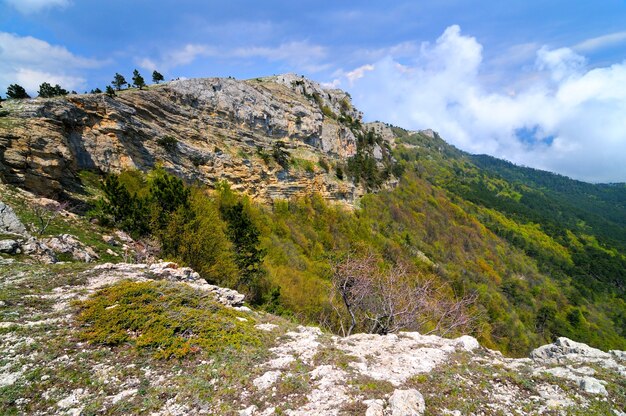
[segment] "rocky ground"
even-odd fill
[[[421,415],[515,415],[538,414],[624,415],[626,403],[626,353],[618,351],[604,352],[564,338],[534,350],[529,358],[512,359],[479,346],[475,339],[467,335],[453,340],[410,332],[383,336],[358,334],[343,339],[323,332],[319,328],[299,326],[271,315],[251,310],[242,305],[242,296],[233,291],[209,286],[191,270],[171,263],[90,265],[78,263],[47,265],[18,264],[0,265],[0,414],[141,414],[164,415],[209,414],[258,415]],[[236,313],[236,320],[248,322],[252,331],[264,340],[260,346],[247,350],[230,350],[214,354],[197,353],[182,359],[157,359],[152,354],[123,345],[113,347],[84,341],[80,335],[83,329],[77,322],[77,300],[89,298],[103,288],[129,279],[133,281],[166,281],[185,289],[209,294]]]

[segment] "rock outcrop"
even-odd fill
[[[215,78],[179,80],[141,90],[120,91],[114,98],[103,94],[87,94],[45,99],[13,100],[4,106],[7,113],[0,121],[0,179],[42,195],[55,197],[64,192],[80,189],[79,173],[83,170],[115,173],[128,169],[148,170],[158,164],[191,182],[199,181],[211,185],[223,179],[228,180],[236,190],[244,191],[254,198],[268,200],[317,192],[329,199],[351,202],[364,192],[361,188],[339,178],[317,165],[331,166],[338,162],[342,163],[356,152],[356,138],[349,127],[337,121],[340,113],[358,121],[362,115],[353,108],[348,94],[338,90],[324,90],[316,83],[294,75],[287,75],[244,81]],[[298,166],[286,169],[270,159],[275,146],[281,147],[295,159],[308,160],[306,169]]]
[[[21,236],[26,234],[26,228],[16,215],[12,208],[1,201],[0,202],[0,234],[11,234]]]

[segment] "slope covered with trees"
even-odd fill
[[[103,201],[95,212],[103,220],[132,232],[137,236],[154,236],[160,241],[163,255],[196,268],[207,280],[246,292],[250,301],[265,309],[304,322],[318,323],[340,334],[352,323],[355,331],[385,332],[385,325],[373,325],[372,321],[427,332],[456,334],[469,331],[487,345],[513,355],[524,355],[532,348],[563,335],[606,349],[626,347],[626,309],[623,272],[626,262],[623,251],[589,226],[569,228],[568,223],[549,217],[527,200],[540,194],[539,207],[550,203],[553,209],[568,210],[564,202],[532,183],[514,182],[474,164],[471,157],[426,134],[411,134],[395,129],[398,134],[393,171],[401,175],[397,187],[365,195],[355,211],[328,202],[316,195],[292,200],[275,200],[272,205],[258,205],[245,196],[232,192],[225,182],[214,191],[186,185],[159,169],[147,175],[129,171],[105,181]],[[399,292],[384,289],[384,278],[419,294],[421,289],[438,303],[411,309],[411,322],[402,317],[391,323],[384,307],[370,303],[385,301],[394,308],[407,306]],[[369,280],[350,281],[350,290],[342,292],[337,284],[337,269],[352,257],[356,264],[367,265]],[[459,306],[458,325],[439,326],[444,318],[432,312],[443,306],[452,309]],[[352,322],[345,295],[359,297],[358,319]],[[368,290],[366,297],[355,289],[362,287]]]

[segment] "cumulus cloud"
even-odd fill
[[[18,83],[31,93],[35,93],[42,82],[57,83],[68,90],[84,88],[85,80],[77,71],[87,68],[94,68],[100,66],[103,62],[74,55],[64,47],[52,45],[39,39],[29,36],[23,37],[0,31],[0,91],[6,91],[7,86],[13,83]]]
[[[26,14],[36,13],[41,11],[45,9],[57,7],[65,7],[70,4],[69,0],[5,0],[6,3],[10,5],[16,9],[21,13]]]
[[[579,179],[595,182],[626,181],[626,116],[626,62],[600,68],[588,68],[584,57],[567,48],[553,49],[541,47],[537,50],[535,64],[522,87],[506,88],[506,92],[491,91],[481,76],[484,66],[481,44],[474,38],[463,34],[458,26],[451,26],[433,43],[424,43],[412,59],[400,63],[395,57],[389,56],[342,74],[342,80],[351,92],[356,104],[371,119],[379,119],[412,129],[434,128],[448,141],[469,152],[491,154],[517,163],[557,172]],[[514,79],[510,85],[517,85]]]

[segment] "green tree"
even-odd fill
[[[39,97],[47,98],[64,95],[68,95],[68,91],[64,89],[58,84],[54,86],[46,82],[45,82],[40,85],[38,93]]]
[[[116,73],[114,77],[114,79],[111,84],[115,87],[115,89],[119,91],[124,85],[128,84],[124,77],[121,74],[117,73]]]
[[[159,82],[164,80],[164,78],[162,74],[155,70],[154,70],[152,74],[152,80],[153,82],[158,84]]]
[[[221,219],[217,203],[200,189],[193,189],[190,199],[190,209],[180,207],[169,217],[169,221],[161,236],[162,251],[165,256],[171,256],[178,261],[191,267],[210,283],[227,286],[234,286],[236,282],[237,268],[233,257],[232,244],[226,234],[226,223]]]
[[[107,96],[112,97],[116,95],[115,92],[115,90],[109,85],[107,85],[105,91],[106,95],[109,95]]]
[[[102,93],[102,90],[98,89],[100,88],[95,88],[90,91],[90,94],[98,94]]]
[[[133,84],[140,89],[141,89],[146,86],[144,78],[142,77],[137,69],[136,68],[133,72],[133,76],[132,81],[133,79]]]
[[[247,287],[253,286],[262,273],[261,263],[265,252],[260,247],[260,233],[241,201],[240,201],[231,206],[222,208],[222,216],[226,221],[228,225],[228,235],[234,246],[235,250],[235,261],[239,268],[241,276],[240,283]]]
[[[8,99],[21,99],[30,98],[30,97],[27,93],[23,87],[17,84],[11,84],[7,89],[6,95]]]
[[[169,215],[175,212],[180,206],[187,210],[189,207],[190,189],[186,187],[182,180],[168,173],[163,168],[157,168],[152,173],[150,178],[149,195],[152,213],[151,215],[153,224],[153,229],[157,230],[164,229],[167,224]]]

